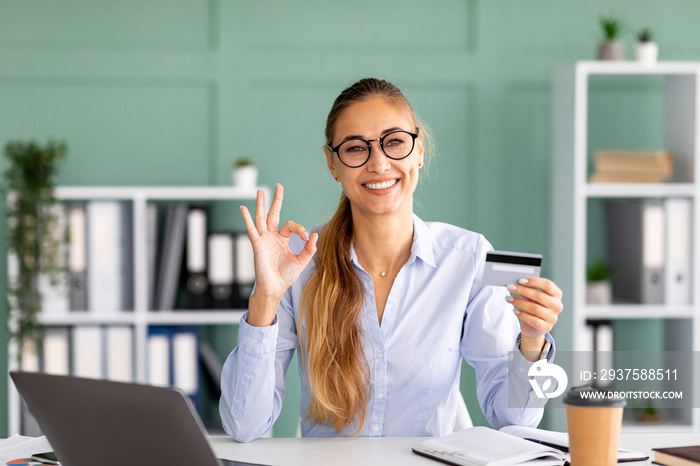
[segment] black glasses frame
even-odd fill
[[[415,133],[402,130],[396,130],[398,131],[393,131],[379,138],[369,140],[358,138],[354,138],[345,140],[333,148],[329,143],[326,147],[336,154],[341,162],[348,167],[353,168],[358,168],[366,164],[370,160],[372,147],[371,142],[375,141],[379,141],[380,146],[385,156],[393,160],[400,160],[404,159],[410,155],[415,147],[415,141],[419,134],[419,130]],[[361,165],[350,165],[343,160],[339,153],[339,149],[341,146],[350,141],[362,141],[366,143],[368,147],[368,154],[366,159]],[[399,158],[395,158],[388,155],[384,148],[385,138],[397,133],[406,133],[412,137],[412,147],[405,156]]]

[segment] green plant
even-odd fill
[[[637,35],[638,41],[642,43],[651,42],[652,40],[652,32],[650,28],[646,27],[642,29],[637,33]]]
[[[248,166],[253,166],[254,162],[249,158],[245,157],[241,157],[237,159],[236,159],[233,164],[234,168],[240,168]]]
[[[599,21],[601,27],[603,31],[604,36],[607,41],[612,41],[617,39],[622,29],[621,22],[617,19],[613,17],[602,17]]]
[[[4,173],[5,184],[1,191],[8,196],[7,216],[8,220],[8,248],[16,258],[17,276],[9,285],[10,316],[14,318],[15,324],[12,329],[12,336],[18,344],[18,362],[21,366],[22,346],[30,342],[37,343],[40,337],[40,326],[37,322],[37,316],[41,310],[41,294],[38,289],[38,278],[41,273],[49,274],[52,281],[58,280],[61,270],[59,266],[59,246],[62,239],[55,234],[57,227],[57,218],[49,208],[55,203],[54,192],[54,178],[61,160],[66,154],[67,146],[65,142],[50,141],[43,147],[34,142],[12,141],[4,146],[4,156],[9,160],[10,164]]]
[[[587,282],[593,282],[602,281],[611,279],[614,275],[614,268],[605,264],[601,259],[596,259],[591,266],[588,267],[586,272]]]

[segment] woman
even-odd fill
[[[461,356],[476,369],[478,398],[484,414],[495,429],[508,424],[536,425],[542,417],[544,402],[533,396],[526,371],[539,356],[552,358],[550,331],[562,309],[561,292],[551,280],[529,277],[509,286],[513,298],[504,287],[481,286],[485,256],[491,246],[481,235],[442,223],[426,223],[413,214],[413,196],[425,158],[425,135],[403,93],[389,82],[366,78],[345,89],[337,98],[327,119],[325,153],[329,170],[343,191],[338,209],[329,223],[311,232],[290,220],[278,230],[284,189],[278,184],[266,219],[262,192],[258,193],[254,222],[245,206],[241,210],[255,253],[256,287],[250,299],[249,310],[240,323],[238,345],[224,364],[220,412],[225,430],[238,441],[250,441],[264,434],[278,417],[284,393],[284,376],[295,349],[300,348],[300,363],[302,432],[304,436],[435,436],[450,433],[454,428],[458,399]]]

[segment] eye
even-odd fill
[[[389,139],[384,141],[384,146],[387,147],[398,146],[404,143],[405,141],[399,137],[392,137]]]
[[[361,141],[349,141],[344,143],[340,150],[346,153],[361,153],[367,150],[365,143]]]

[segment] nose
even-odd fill
[[[379,139],[369,141],[371,146],[370,157],[366,165],[368,170],[375,173],[381,173],[385,172],[390,169],[391,165],[388,157],[384,154],[382,149],[380,143]]]

